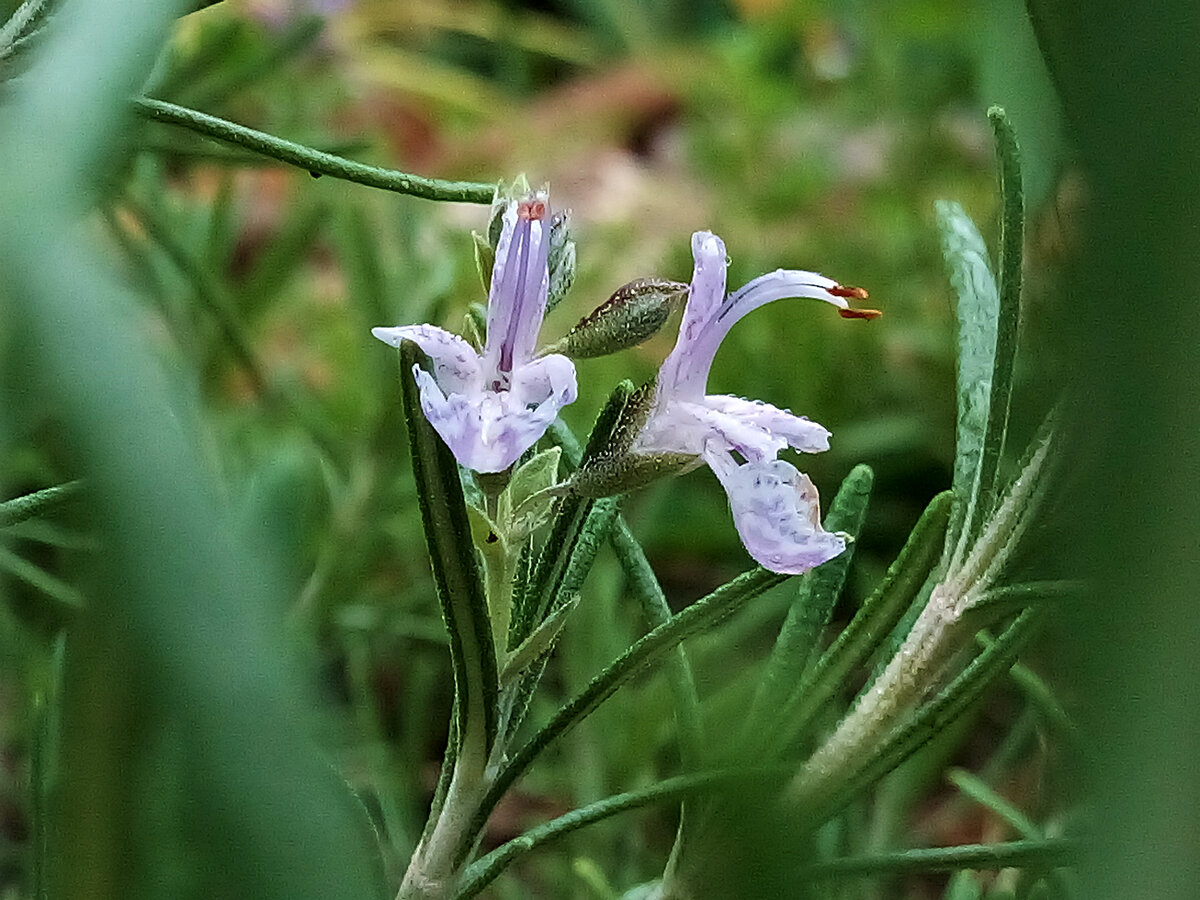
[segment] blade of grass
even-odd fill
[[[1071,865],[1084,849],[1078,840],[1056,839],[1014,841],[1005,843],[965,845],[942,848],[915,849],[883,854],[830,860],[813,866],[809,874],[815,878],[828,879],[850,876],[863,876],[915,874],[964,870],[993,870],[1018,867],[1044,868]]]

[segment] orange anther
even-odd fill
[[[883,314],[880,310],[872,309],[857,309],[851,308],[849,309],[839,309],[838,312],[841,317],[848,319],[874,319],[879,317]]]
[[[530,200],[528,201],[521,201],[518,205],[517,213],[519,218],[526,221],[540,221],[544,219],[546,214],[546,204],[540,200]]]
[[[844,298],[851,299],[864,300],[870,298],[866,289],[850,286],[836,285],[827,291],[834,296]]]

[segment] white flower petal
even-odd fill
[[[830,432],[823,426],[803,416],[799,416],[762,401],[749,400],[727,395],[710,395],[705,398],[705,404],[720,415],[769,434],[797,450],[808,453],[823,452],[829,449]],[[749,458],[749,454],[742,453]]]
[[[469,343],[457,335],[432,325],[420,325],[372,328],[372,334],[381,341],[398,348],[403,340],[413,341],[429,356],[434,366],[434,375],[440,388],[447,393],[458,393],[480,389],[482,385],[482,370],[479,358]]]
[[[845,536],[824,531],[819,520],[819,499],[816,488],[808,477],[786,462],[778,459],[739,465],[720,447],[712,447],[703,454],[727,493],[735,525],[744,547],[755,560],[769,570],[785,574],[801,574],[837,556],[845,550]]]
[[[724,241],[710,232],[695,232],[692,239],[694,271],[676,345],[662,365],[658,378],[658,391],[674,396],[696,399],[703,395],[708,373],[720,342],[720,335],[714,342],[706,336],[725,299],[727,258]]]

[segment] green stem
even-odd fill
[[[481,830],[488,816],[505,791],[514,783],[543,750],[589,715],[625,683],[658,663],[683,640],[722,621],[741,605],[790,577],[758,568],[747,572],[693,604],[634,643],[627,651],[593,679],[583,691],[559,710],[552,719],[519,750],[499,772],[480,804],[476,822],[467,833],[476,834]]]
[[[572,811],[532,829],[503,845],[477,861],[468,868],[452,900],[465,900],[478,894],[517,858],[546,843],[585,826],[628,810],[656,803],[674,801],[719,785],[756,784],[788,775],[788,766],[758,769],[734,769],[716,770],[675,777],[638,790],[612,796]]]
[[[304,169],[316,175],[325,175],[369,186],[431,200],[489,204],[495,195],[495,186],[491,184],[436,179],[367,165],[302,145],[213,116],[168,102],[143,97],[133,100],[134,111],[145,119],[184,127],[197,133],[229,143]]]
[[[77,494],[83,483],[77,480],[54,486],[15,498],[0,504],[0,527],[8,527],[30,519],[56,506],[63,501]]]

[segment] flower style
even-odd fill
[[[423,413],[462,465],[476,472],[491,473],[505,471],[542,436],[562,408],[577,399],[575,367],[567,357],[553,353],[534,359],[535,344],[546,310],[549,277],[548,262],[551,220],[547,193],[543,190],[509,202],[503,216],[503,228],[497,244],[488,305],[486,343],[480,356],[465,339],[430,324],[371,329],[374,336],[396,348],[405,340],[412,340],[431,358],[433,373],[414,367]]]
[[[696,232],[692,241],[695,266],[677,343],[659,371],[651,413],[632,447],[636,453],[680,453],[698,455],[709,465],[727,493],[736,527],[747,552],[764,567],[780,573],[800,574],[836,556],[845,549],[845,535],[825,531],[820,524],[818,492],[809,477],[776,456],[788,446],[810,453],[828,450],[830,433],[821,425],[768,404],[736,397],[705,395],[707,379],[719,345],[735,323],[752,310],[779,298],[808,297],[829,302],[849,318],[871,318],[875,311],[850,309],[847,298],[866,298],[866,291],[842,286],[816,273],[781,269],[755,279],[726,296],[726,252],[723,240],[709,232]]]

